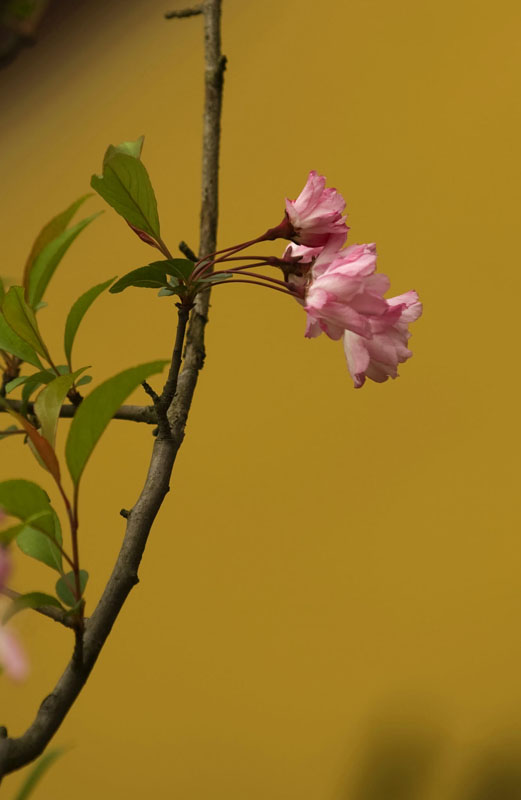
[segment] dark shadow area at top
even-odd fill
[[[27,57],[27,48],[43,46],[50,33],[58,30],[64,39],[79,24],[91,23],[108,6],[124,15],[127,8],[143,0],[0,0],[0,70],[14,70],[20,61]],[[169,8],[168,1],[165,5],[165,10]]]

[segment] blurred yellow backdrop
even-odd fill
[[[424,317],[413,327],[413,359],[401,368],[400,380],[353,390],[338,342],[304,339],[304,313],[287,298],[246,287],[214,291],[207,356],[169,496],[156,523],[135,589],[84,692],[55,739],[69,751],[45,778],[38,797],[181,797],[185,800],[283,800],[389,800],[387,761],[418,789],[417,797],[507,798],[496,789],[478,795],[479,771],[521,763],[521,672],[519,499],[518,252],[520,111],[519,100],[521,7],[516,1],[350,0],[321,4],[306,0],[224,1],[223,48],[229,59],[224,101],[219,242],[224,246],[256,235],[280,221],[285,196],[296,197],[312,167],[347,197],[351,242],[377,242],[380,270],[390,274],[394,295],[415,287],[425,304]],[[202,93],[202,20],[163,21],[167,1],[80,3],[0,76],[1,207],[2,274],[17,278],[38,228],[85,190],[108,144],[147,134],[143,159],[154,182],[165,239],[173,248],[181,237],[197,247]],[[88,598],[91,609],[108,575],[125,527],[118,509],[131,506],[143,481],[151,444],[149,429],[113,421],[87,470],[82,499],[82,557],[92,576]],[[77,339],[77,365],[92,364],[96,381],[131,365],[170,354],[175,319],[170,303],[145,290],[98,299]],[[110,209],[72,247],[53,281],[40,322],[55,352],[60,348],[66,312],[85,289],[150,261],[150,253]],[[22,687],[0,681],[0,723],[20,734],[57,678],[71,649],[68,633],[26,611],[16,624],[29,649],[33,674]],[[29,476],[52,488],[16,438],[2,442],[1,478]],[[48,569],[18,557],[15,588],[51,590]],[[11,797],[22,776],[5,780],[2,796]],[[93,197],[88,213],[104,205]]]

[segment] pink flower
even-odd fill
[[[388,313],[388,303],[382,296],[389,289],[389,281],[386,275],[375,274],[376,264],[376,249],[374,244],[368,245],[353,245],[343,250],[335,252],[327,246],[318,257],[312,266],[312,279],[306,291],[305,309],[307,313],[307,325],[305,335],[310,338],[315,337],[324,331],[331,339],[340,339],[346,329],[363,336],[371,336],[371,317],[379,317]]]
[[[302,245],[289,244],[287,247],[282,257],[284,261],[291,263],[295,263],[294,259],[298,259],[297,264],[308,265],[322,253],[324,248],[322,247],[317,247],[313,248]]]
[[[5,671],[6,675],[14,680],[20,681],[25,679],[28,674],[28,663],[25,654],[13,632],[0,625],[0,664]]]
[[[15,635],[0,624],[0,666],[2,666],[8,676],[15,680],[21,680],[25,679],[28,673],[28,664],[24,653]],[[3,589],[10,573],[11,569],[11,565],[7,550],[0,545],[0,591]]]
[[[346,204],[343,196],[333,188],[325,188],[326,179],[312,170],[309,174],[305,187],[294,202],[286,198],[286,215],[293,229],[294,235],[289,238],[299,244],[314,248],[326,245],[331,235],[341,235],[345,241],[347,234],[346,216],[341,216]]]
[[[0,592],[5,585],[8,578],[11,570],[11,566],[7,551],[4,547],[0,545]],[[3,515],[3,513],[0,509],[0,522]]]
[[[387,300],[388,313],[384,315],[370,320],[371,336],[361,336],[357,333],[347,329],[344,334],[344,348],[349,370],[356,388],[363,386],[366,377],[376,382],[385,382],[389,377],[394,378],[398,377],[397,365],[406,361],[412,354],[406,345],[411,335],[408,330],[408,324],[418,319],[422,312],[422,305],[415,291],[411,291]]]

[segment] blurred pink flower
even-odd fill
[[[8,676],[15,680],[22,680],[26,678],[28,673],[28,663],[22,648],[13,632],[8,630],[0,624],[0,666],[2,666]],[[0,591],[3,589],[10,573],[11,569],[11,562],[7,551],[4,547],[0,546]]]
[[[0,625],[0,664],[3,668],[7,676],[17,681],[22,681],[28,676],[28,663],[24,652],[18,640],[13,632]]]
[[[2,590],[9,576],[11,570],[11,566],[9,557],[7,551],[4,547],[0,545],[0,591]],[[0,523],[4,516],[3,512],[0,508]]]
[[[410,291],[387,300],[388,312],[382,316],[370,319],[371,334],[368,338],[346,328],[344,335],[344,348],[349,370],[356,388],[363,386],[366,377],[376,382],[384,382],[390,377],[395,379],[398,375],[397,365],[406,361],[413,354],[406,345],[411,335],[407,326],[422,314],[422,305],[415,291]]]
[[[374,244],[368,245],[354,245],[335,252],[327,246],[316,259],[312,268],[312,279],[307,288],[304,308],[307,313],[307,325],[305,335],[310,338],[315,337],[324,331],[331,339],[340,339],[347,329],[362,336],[371,337],[371,318],[385,315],[388,311],[388,303],[382,296],[389,289],[389,279],[384,274],[375,274],[376,264],[376,249]]]
[[[331,236],[341,236],[343,244],[347,236],[348,228],[345,221],[346,217],[341,215],[345,208],[345,199],[333,188],[325,188],[326,178],[318,175],[315,171],[310,171],[305,187],[294,202],[286,198],[286,218],[289,222],[291,229],[287,236],[298,244],[312,248],[321,247],[327,244]]]

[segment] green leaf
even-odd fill
[[[27,300],[33,308],[39,304],[50,281],[58,265],[72,243],[83,229],[104,212],[100,211],[82,220],[70,228],[65,230],[45,246],[37,256],[32,266],[28,281]]]
[[[70,374],[60,376],[51,381],[39,394],[34,404],[34,409],[39,421],[41,434],[54,448],[55,442],[56,430],[61,407],[68,393],[78,376],[82,374],[88,367],[84,367]]]
[[[162,360],[148,363],[128,369],[109,379],[93,390],[82,402],[78,408],[72,422],[66,444],[66,458],[70,473],[74,483],[78,483],[87,462],[96,444],[116,411],[134,389],[151,375],[162,371],[168,361]]]
[[[22,392],[22,413],[25,414],[27,409],[28,404],[33,393],[37,389],[42,385],[49,383],[54,378],[53,374],[49,380],[46,379],[45,372],[37,373],[29,377],[23,385]]]
[[[23,552],[45,563],[61,572],[61,552],[54,542],[62,543],[61,529],[57,515],[52,508],[48,497],[44,490],[35,483],[24,480],[8,480],[0,483],[0,505],[8,515],[19,519],[23,524],[17,534],[17,544]]]
[[[150,265],[138,268],[132,271],[117,281],[110,289],[110,293],[119,293],[130,286],[134,286],[150,288],[156,288],[168,285],[165,270]]]
[[[42,364],[33,348],[19,336],[12,329],[8,324],[3,314],[0,312],[0,348],[8,353],[17,357],[24,361],[29,363],[38,368],[42,369]]]
[[[3,299],[5,295],[5,289],[3,280],[0,276],[0,306],[2,305]]]
[[[65,610],[59,601],[54,596],[41,592],[31,592],[19,596],[13,601],[4,614],[2,621],[4,624],[16,614],[21,611],[28,608],[34,609],[44,606],[53,606]]]
[[[22,523],[0,531],[0,543],[4,545],[10,544],[18,535],[22,531],[24,527],[24,523]]]
[[[142,135],[137,140],[124,142],[116,146],[109,145],[104,157],[104,167],[108,160],[118,153],[123,153],[138,159],[140,159],[144,141],[144,136]]]
[[[92,380],[92,376],[88,375],[84,376],[80,379],[80,380],[76,382],[76,386],[79,387],[83,385],[89,384]]]
[[[188,281],[194,271],[195,263],[187,259],[165,259],[165,260],[153,262],[149,266],[161,268],[169,275],[179,278],[184,281]]]
[[[34,373],[30,375],[20,376],[7,383],[5,388],[7,394],[9,393],[19,386],[25,384],[29,381],[34,379],[38,379],[40,383],[49,383],[56,377],[54,372],[48,370],[44,370],[37,373]]]
[[[48,222],[40,232],[34,243],[26,263],[24,271],[23,285],[26,290],[28,287],[30,273],[36,259],[46,245],[50,243],[64,231],[78,209],[86,199],[94,195],[90,193],[84,195],[74,202],[66,209]]]
[[[152,288],[164,287],[169,289],[173,288],[169,282],[166,276],[172,276],[185,281],[189,280],[194,268],[194,263],[185,259],[165,259],[133,270],[125,275],[112,286],[109,291],[112,293],[118,293],[130,286],[136,286]]]
[[[160,229],[156,199],[147,171],[141,161],[132,155],[120,152],[115,152],[108,157],[104,163],[102,176],[93,175],[91,181],[92,188],[100,194],[103,199],[132,226],[148,234],[156,239],[160,237]]]
[[[61,527],[57,515],[51,507],[50,513],[41,512],[29,518],[15,540],[21,551],[33,558],[62,573],[62,554],[59,546],[62,542]],[[54,533],[50,536],[44,532],[44,524],[46,528],[50,521]]]
[[[20,479],[0,482],[0,505],[5,511],[9,515],[17,518],[24,522],[32,516],[41,512],[49,512],[51,508],[49,498],[46,492],[35,483],[25,480]],[[50,534],[54,534],[54,527],[52,522],[46,523],[41,522],[40,526]]]
[[[46,357],[46,349],[41,337],[33,310],[25,301],[24,290],[21,286],[12,286],[6,294],[2,306],[2,311],[7,322],[15,333],[17,334],[35,350],[40,355]]]
[[[30,448],[40,464],[52,474],[58,485],[60,485],[60,466],[54,448],[45,437],[41,435],[37,429],[23,416],[16,411],[0,397],[0,402],[5,406],[5,410],[15,418],[19,424],[26,432],[30,441]]]
[[[69,366],[71,363],[71,356],[73,343],[79,326],[85,314],[97,297],[113,282],[114,278],[102,283],[97,285],[85,292],[73,305],[69,312],[66,323],[65,329],[64,340],[65,353]]]
[[[29,774],[18,793],[13,800],[27,800],[35,787],[52,764],[62,753],[63,751],[58,748],[43,755],[32,768]]]
[[[56,591],[58,596],[66,606],[72,607],[76,605],[77,599],[70,587],[75,587],[75,581],[74,572],[70,571],[59,579],[56,584]],[[81,569],[79,573],[81,596],[83,596],[89,575],[87,571]]]

